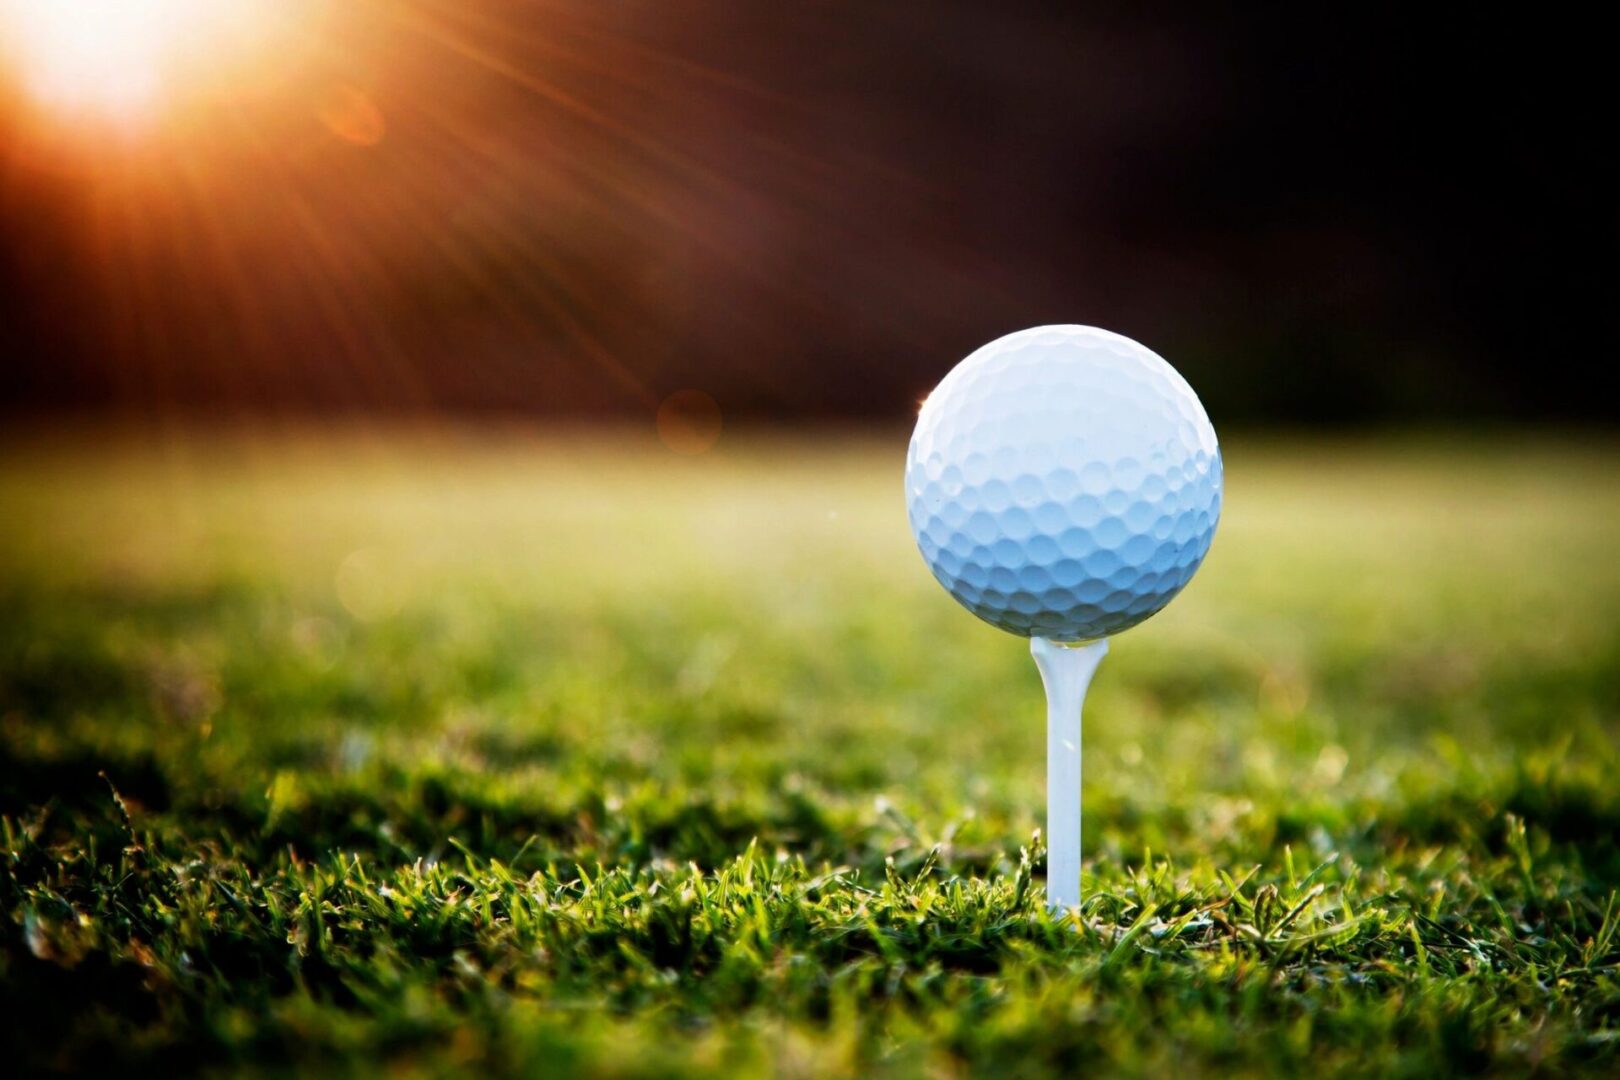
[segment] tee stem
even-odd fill
[[[1079,645],[1065,645],[1046,638],[1031,638],[1031,651],[1043,682],[1047,699],[1047,786],[1048,808],[1046,836],[1048,857],[1047,898],[1049,908],[1059,911],[1077,907],[1081,899],[1081,842],[1082,704],[1097,667],[1109,649],[1106,639]]]

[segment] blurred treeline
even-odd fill
[[[1580,392],[1571,371],[1616,357],[1616,185],[1606,36],[1546,12],[1304,7],[1232,11],[1200,5],[997,4],[959,0],[806,3],[634,0],[362,0],[332,7],[282,81],[216,100],[163,130],[44,150],[15,86],[0,103],[0,347],[7,409],[516,410],[586,416],[645,411],[681,387],[710,392],[730,417],[901,416],[962,353],[1001,333],[1041,321],[1097,322],[1144,340],[1182,367],[1219,421],[1309,423],[1500,419],[1613,421],[1616,395]]]

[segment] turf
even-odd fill
[[[898,484],[904,434],[730,435],[710,454],[682,460],[630,433],[533,434],[440,429],[137,435],[89,430],[10,437],[0,463],[0,1045],[21,1069],[710,1074],[1510,1074],[1620,1070],[1620,447],[1611,440],[1395,438],[1230,443],[1227,514],[1205,570],[1170,610],[1117,640],[1087,702],[1085,906],[1078,920],[1042,910],[1043,702],[1025,644],[976,622],[937,590],[910,545]]]

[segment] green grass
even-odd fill
[[[1087,702],[1085,906],[1080,920],[1051,918],[1041,904],[1044,737],[1039,683],[1024,644],[974,621],[937,589],[910,545],[898,484],[904,436],[730,437],[707,456],[681,460],[626,434],[554,437],[438,431],[135,437],[89,431],[10,439],[0,465],[0,1048],[24,1069],[298,1069],[339,1072],[574,1071],[610,1074],[1291,1074],[1617,1071],[1620,1061],[1620,447],[1608,440],[1238,442],[1228,447],[1228,512],[1205,570],[1170,610],[1117,640]]]

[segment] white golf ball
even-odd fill
[[[1006,631],[1064,642],[1092,641],[1128,629],[1162,609],[1191,579],[1210,547],[1222,503],[1222,464],[1214,429],[1192,388],[1164,359],[1130,338],[1092,327],[1060,324],[1016,332],[984,345],[951,370],[924,403],[911,441],[905,479],[910,525],[933,576],[969,611]]]

